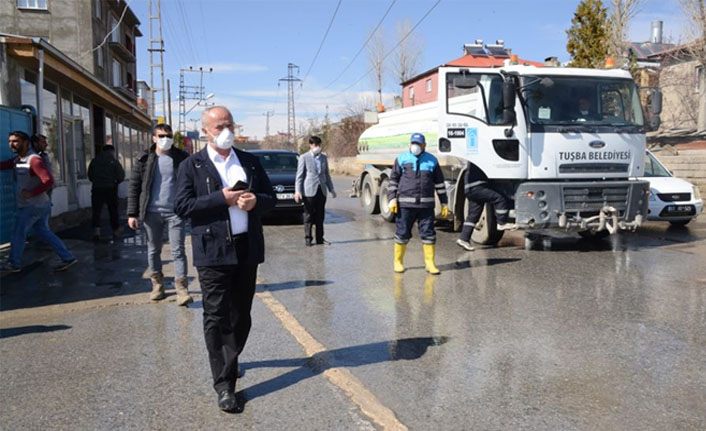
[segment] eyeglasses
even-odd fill
[[[158,139],[159,138],[163,138],[168,137],[166,138],[170,138],[174,137],[170,134],[157,134]]]

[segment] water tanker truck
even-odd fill
[[[557,236],[574,232],[586,237],[602,237],[624,230],[633,230],[640,226],[647,214],[649,183],[635,179],[643,175],[646,124],[637,87],[628,71],[617,69],[609,70],[508,65],[500,68],[439,67],[438,72],[438,97],[435,101],[378,114],[378,122],[363,132],[359,139],[357,160],[365,169],[354,182],[353,195],[359,197],[366,213],[379,214],[389,222],[395,219],[388,209],[387,190],[391,169],[396,157],[408,148],[410,134],[417,132],[425,133],[428,151],[438,158],[445,176],[451,213],[449,220],[457,231],[462,225],[468,207],[464,194],[464,174],[468,160],[478,166],[489,178],[494,188],[509,197],[515,203],[511,215],[519,228],[527,232],[527,242],[542,235]],[[497,230],[492,206],[488,203],[472,237],[477,244],[496,244],[504,232]],[[658,125],[662,95],[655,91],[651,96],[650,112],[651,126]]]

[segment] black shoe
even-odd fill
[[[328,241],[324,239],[320,239],[322,240],[317,240],[316,244],[319,245],[328,245],[332,244]]]
[[[74,258],[68,261],[64,261],[59,265],[53,268],[55,272],[59,272],[64,271],[78,262],[76,258]]]
[[[218,405],[221,410],[226,412],[233,413],[237,412],[238,410],[242,411],[242,406],[240,406],[232,390],[227,389],[220,392],[218,396]]]
[[[311,240],[307,240],[305,243],[306,246],[309,247],[313,246],[313,244]]]

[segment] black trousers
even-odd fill
[[[220,266],[199,266],[197,270],[203,295],[203,322],[204,334],[213,380],[214,389],[218,392],[226,389],[234,390],[237,377],[238,357],[245,345],[252,325],[251,309],[256,286],[257,265],[240,264]],[[239,261],[245,261],[247,257],[247,238],[235,243]]]
[[[118,191],[117,186],[113,187],[93,187],[91,193],[92,217],[92,226],[96,228],[100,227],[100,221],[102,209],[104,204],[107,205],[110,219],[110,224],[113,231],[117,230],[119,226],[118,211]]]
[[[315,237],[317,243],[322,243],[324,239],[324,227],[325,209],[326,197],[319,186],[315,196],[311,197],[303,196],[304,212],[304,219],[305,239],[308,244],[312,241],[312,225],[315,225]]]
[[[511,204],[508,198],[485,184],[481,184],[473,187],[466,191],[466,197],[468,200],[469,208],[468,213],[461,232],[460,238],[465,241],[469,241],[474,229],[482,214],[485,203],[493,203],[497,222],[503,224],[507,222],[509,211]]]

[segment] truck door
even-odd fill
[[[517,109],[516,126],[512,127],[503,123],[503,78],[497,69],[439,68],[439,137],[448,139],[446,145],[439,144],[439,152],[455,156],[472,162],[481,168],[492,179],[523,179],[527,177],[527,149],[525,144],[526,128],[522,109]]]

